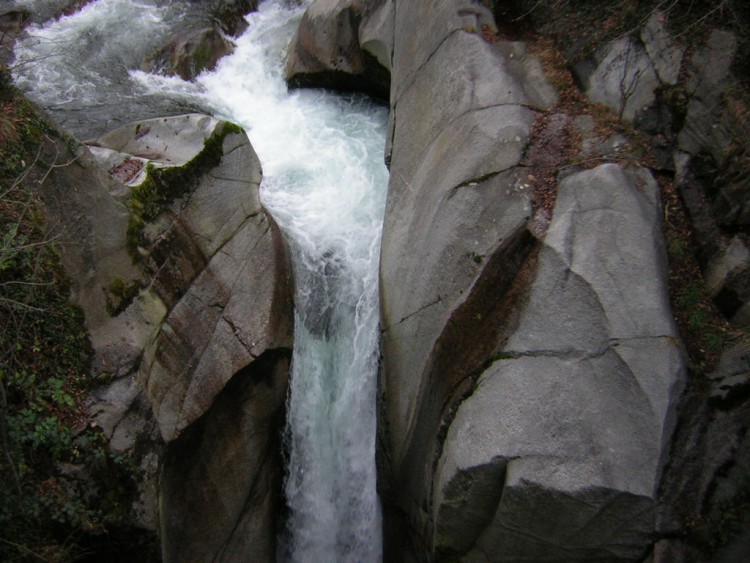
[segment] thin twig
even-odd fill
[[[538,0],[535,5],[526,12],[520,16],[517,17],[511,20],[511,22],[516,22],[522,20],[536,10],[536,9],[542,2],[542,0]]]
[[[38,553],[23,545],[0,537],[0,542],[7,544],[35,557],[42,561],[51,561]]]

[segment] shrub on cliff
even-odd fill
[[[54,236],[47,227],[31,183],[46,180],[45,172],[57,164],[43,161],[41,145],[57,134],[7,82],[0,82],[0,213],[0,337],[0,482],[0,561],[34,560],[65,561],[79,558],[88,551],[100,552],[105,542],[114,545],[129,516],[129,494],[133,485],[128,459],[113,456],[101,431],[90,424],[83,403],[92,384],[89,375],[91,350],[81,311],[69,302],[70,284],[61,264]]]

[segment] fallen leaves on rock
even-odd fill
[[[140,160],[128,157],[119,164],[115,166],[108,171],[113,178],[121,182],[126,184],[133,180],[141,171],[144,167],[144,162]]]

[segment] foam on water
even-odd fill
[[[79,12],[42,25],[34,24],[27,29],[28,35],[20,39],[15,47],[14,78],[18,86],[29,91],[34,99],[46,107],[71,103],[81,106],[99,103],[114,95],[125,95],[130,85],[131,95],[139,95],[134,82],[124,87],[122,81],[130,82],[127,70],[138,65],[145,54],[153,50],[182,10],[175,4],[155,4],[146,0],[123,2],[119,0],[98,0],[87,5]]]

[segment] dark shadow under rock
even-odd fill
[[[275,556],[276,520],[282,501],[281,490],[283,467],[280,439],[284,420],[291,350],[278,348],[265,353],[233,377],[204,416],[185,430],[180,437],[167,447],[161,478],[161,530],[164,562],[193,561],[273,561]]]

